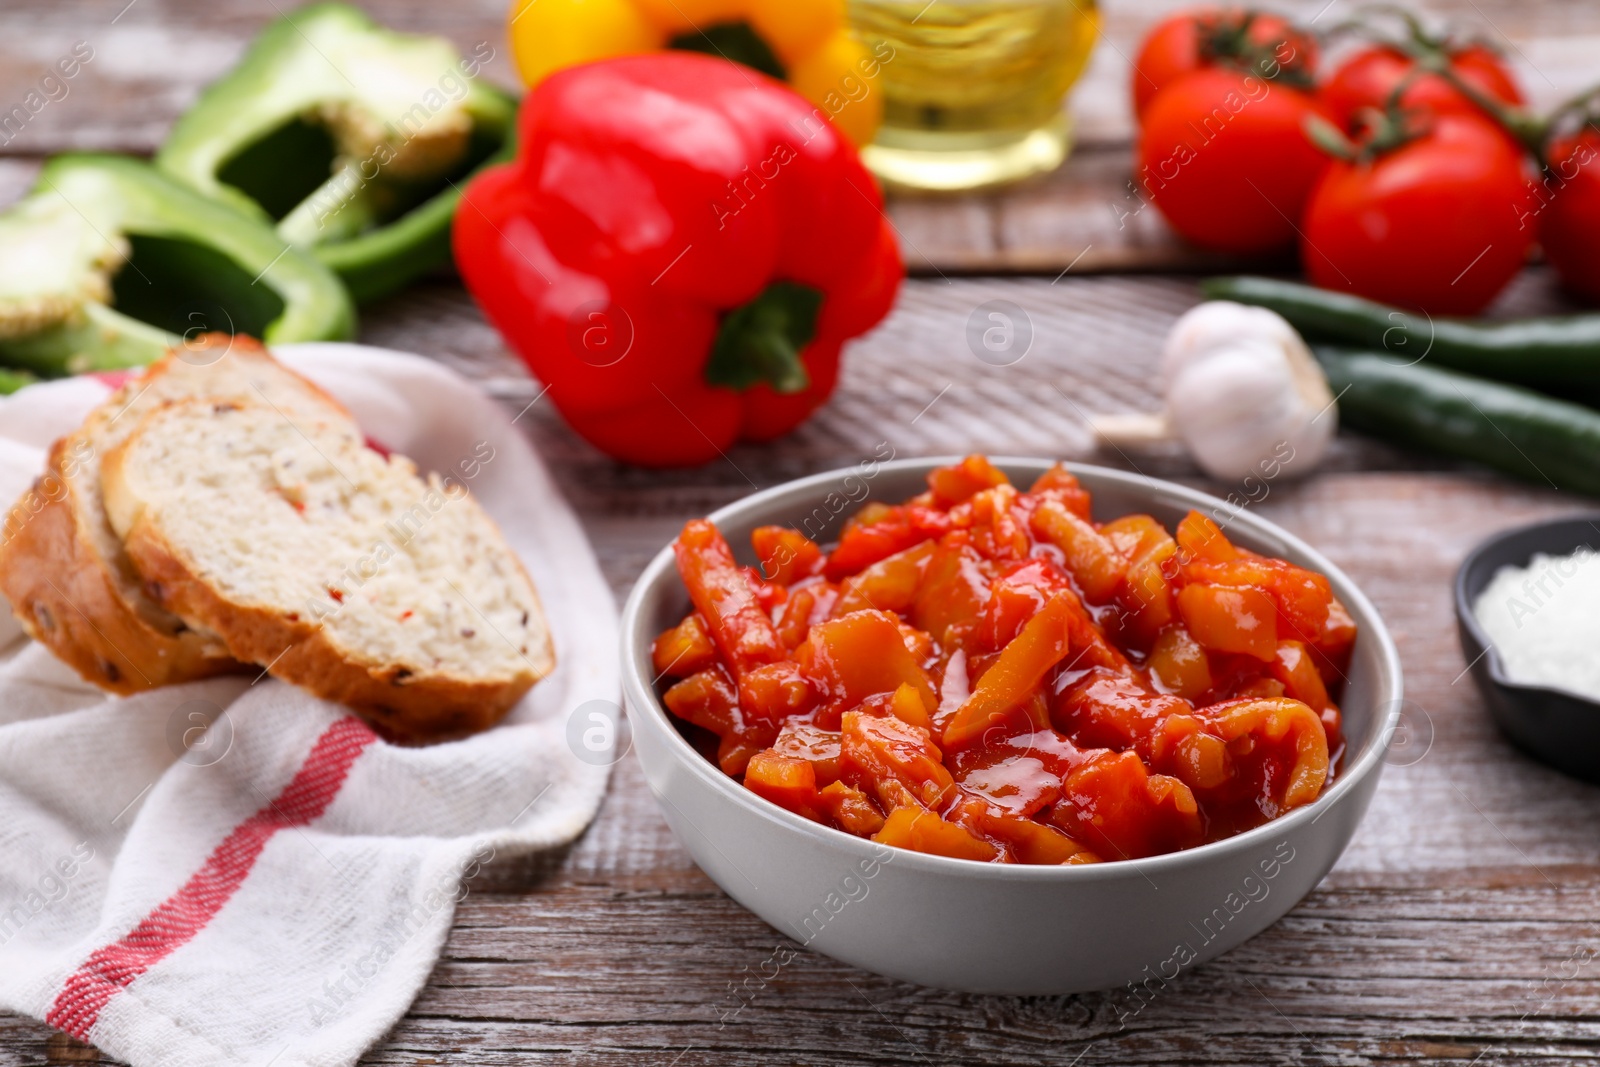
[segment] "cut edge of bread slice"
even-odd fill
[[[533,582],[493,522],[468,494],[419,477],[410,459],[373,452],[351,425],[336,420],[292,425],[260,404],[222,404],[196,400],[173,403],[146,415],[136,432],[106,458],[101,477],[108,514],[130,557],[164,607],[198,628],[217,633],[236,658],[261,664],[272,675],[354,709],[395,739],[434,740],[474,733],[495,723],[555,664],[553,646]]]
[[[46,471],[11,509],[0,545],[0,588],[26,633],[49,649],[90,684],[125,695],[167,684],[223,673],[239,666],[219,641],[192,631],[174,616],[169,627],[132,603],[89,533],[79,521],[66,488],[73,477],[68,459],[74,434],[52,446]]]
[[[260,344],[247,337],[207,334],[156,362],[94,409],[79,428],[52,444],[45,472],[11,508],[0,531],[0,588],[25,631],[93,684],[121,695],[244,669],[216,634],[198,629],[162,607],[145,589],[144,582],[105,516],[99,472],[105,455],[123,443],[148,413],[174,400],[203,395],[234,399],[270,397],[269,402],[326,418],[350,418],[343,407],[315,384],[279,364]]]

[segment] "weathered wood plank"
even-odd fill
[[[1571,508],[1573,501],[1476,473],[1360,472],[1383,462],[1381,448],[1343,441],[1332,475],[1275,487],[1260,510],[1326,549],[1377,601],[1400,641],[1425,757],[1388,768],[1370,817],[1326,885],[1264,936],[1187,979],[1120,1029],[1116,995],[1036,1001],[965,998],[887,982],[806,954],[719,1029],[729,983],[743,983],[771,951],[777,936],[716,894],[675,846],[631,763],[623,765],[600,821],[532,897],[468,899],[440,973],[374,1064],[455,1048],[461,1063],[544,1053],[602,1063],[624,1055],[646,1062],[747,1062],[764,1057],[799,1063],[962,1062],[1384,1062],[1412,1059],[1467,1063],[1486,1053],[1564,1064],[1592,1057],[1597,988],[1586,966],[1569,978],[1571,952],[1595,944],[1593,895],[1600,890],[1600,842],[1587,830],[1595,792],[1518,757],[1496,736],[1461,671],[1447,596],[1448,576],[1467,547],[1494,529]],[[908,454],[979,448],[1092,456],[1074,408],[1151,407],[1154,352],[1167,323],[1195,298],[1188,281],[1065,278],[1060,282],[928,281],[909,284],[899,312],[854,351],[837,400],[781,449],[746,449],[696,475],[638,476],[573,445],[549,411],[538,410],[532,431],[585,514],[618,592],[683,519],[748,491],[817,465],[849,463],[886,438]],[[980,364],[959,339],[970,311],[988,299],[1014,299],[1036,323],[1037,349],[1011,368]],[[1511,313],[1559,303],[1534,273],[1506,301]],[[1193,482],[1196,474],[1177,453],[1139,458],[1140,465]],[[1418,460],[1389,453],[1390,466]]]
[[[47,101],[19,128],[0,135],[0,152],[37,155],[71,148],[147,152],[157,145],[171,122],[206,84],[228,69],[260,26],[293,5],[262,5],[250,0],[112,0],[15,0],[4,14],[7,32],[0,40],[0,108],[26,104],[30,91]],[[1594,82],[1593,56],[1600,43],[1600,17],[1591,6],[1552,0],[1428,0],[1410,6],[1431,16],[1471,26],[1506,50],[1536,106],[1546,106]],[[1133,128],[1126,94],[1131,56],[1153,19],[1188,5],[1186,0],[1123,0],[1102,5],[1104,35],[1072,99],[1080,145],[1125,144]],[[409,0],[386,0],[368,6],[385,22],[403,30],[444,34],[466,50],[486,41],[498,51],[486,76],[511,87],[516,79],[504,46],[505,4],[483,0],[471,4],[441,6]],[[1349,17],[1357,4],[1349,0],[1284,0],[1270,5],[1323,28]],[[40,81],[81,40],[94,54],[58,100],[41,90]]]
[[[958,450],[1045,454],[1139,469],[1154,476],[1194,478],[1197,471],[1176,446],[1130,456],[1095,451],[1084,416],[1091,412],[1152,411],[1158,407],[1156,361],[1162,338],[1174,319],[1199,299],[1194,278],[1078,276],[1075,270],[1057,279],[938,278],[908,280],[889,319],[848,349],[840,388],[831,403],[777,447],[737,446],[728,459],[694,471],[647,472],[614,463],[570,434],[546,401],[535,405],[521,420],[553,467],[572,472],[567,488],[581,502],[615,499],[628,521],[659,514],[686,495],[705,511],[743,493],[828,466],[853,464],[887,440],[901,455],[926,455]],[[425,353],[481,381],[519,410],[540,391],[456,284],[421,285],[363,312],[362,340]],[[989,322],[980,308],[994,300],[1010,301],[1034,334],[1031,346],[1016,364],[999,368],[979,361],[965,338],[969,321]],[[1343,435],[1325,464],[1333,470],[1460,470],[1463,465],[1393,448],[1364,437]],[[1512,316],[1569,310],[1547,270],[1524,271],[1492,312]]]
[[[1182,978],[1141,1009],[1125,992],[1038,999],[966,997],[890,982],[803,952],[769,982],[757,978],[779,935],[721,895],[672,838],[631,759],[622,763],[597,824],[562,857],[489,869],[463,904],[440,966],[413,1009],[367,1063],[513,1064],[555,1058],[577,1063],[1064,1063],[1489,1063],[1501,1058],[1551,1065],[1600,1060],[1600,975],[1589,955],[1600,949],[1600,841],[1593,818],[1596,791],[1521,758],[1496,735],[1467,679],[1451,625],[1448,578],[1468,547],[1496,529],[1577,508],[1579,501],[1350,440],[1342,441],[1330,470],[1302,483],[1275,483],[1259,510],[1323,549],[1354,576],[1384,612],[1400,646],[1423,757],[1388,767],[1369,816],[1329,880],[1280,923],[1237,951]],[[912,281],[895,316],[852,351],[838,398],[800,433],[774,447],[734,449],[732,461],[689,472],[645,473],[615,465],[576,440],[542,402],[522,419],[583,517],[617,595],[684,519],[780,479],[855,460],[887,438],[906,456],[973,449],[1065,455],[1127,465],[1123,457],[1094,455],[1074,407],[1150,409],[1155,351],[1166,325],[1195,299],[1192,281],[1066,277],[1059,281]],[[419,349],[496,386],[516,412],[537,392],[454,285],[425,286],[368,312],[365,339]],[[1037,325],[1036,349],[1008,369],[981,364],[959,339],[970,311],[992,298],[1017,301]],[[34,1022],[0,1016],[0,1064],[101,1061]],[[1508,311],[1554,305],[1546,279],[1534,271],[1508,299]],[[1205,485],[1178,452],[1135,458],[1141,469]]]
[[[24,0],[5,14],[7,33],[0,36],[0,155],[39,155],[73,148],[150,153],[202,88],[233,65],[253,33],[277,12],[249,1],[136,0],[131,4]],[[1183,245],[1128,189],[1128,146],[1134,129],[1128,101],[1129,59],[1152,19],[1186,4],[1186,0],[1136,0],[1105,5],[1105,34],[1072,101],[1079,150],[1060,171],[1033,183],[994,194],[935,198],[893,197],[889,213],[902,236],[908,265],[921,274],[992,271],[1056,273],[1070,266],[1077,272],[1212,269],[1227,260]],[[1600,48],[1600,11],[1582,4],[1504,0],[1430,0],[1417,8],[1474,28],[1506,51],[1536,107],[1547,107],[1595,81],[1592,58]],[[464,8],[391,1],[376,8],[380,18],[402,29],[445,34],[466,50],[486,43],[496,51],[483,76],[512,88],[517,83],[503,35],[503,4],[484,2]],[[1325,29],[1350,15],[1356,5],[1346,0],[1297,0],[1276,5]],[[80,42],[93,54],[74,78],[44,87],[41,80]]]
[[[36,179],[41,164],[36,160],[24,158],[10,158],[0,157],[0,205],[8,204],[23,195],[32,185]]]
[[[890,982],[803,952],[769,981],[758,977],[779,936],[719,893],[672,838],[631,759],[622,763],[598,822],[564,854],[487,870],[462,906],[438,970],[406,1019],[366,1059],[370,1064],[721,1063],[1387,1064],[1400,1062],[1573,1064],[1600,1061],[1600,835],[1593,818],[1596,791],[1533,764],[1499,739],[1466,678],[1453,632],[1447,580],[1469,545],[1497,529],[1585,506],[1579,501],[1345,435],[1316,479],[1274,484],[1259,510],[1321,547],[1369,592],[1395,632],[1406,668],[1417,746],[1387,769],[1370,814],[1331,877],[1283,921],[1230,955],[1183,977],[1142,1007],[1125,992],[1038,999],[969,997]],[[1192,279],[1078,277],[1103,270],[1214,270],[1126,196],[1126,56],[1151,16],[1188,0],[1120,0],[1107,10],[1107,36],[1076,99],[1081,149],[1058,175],[991,197],[893,200],[889,209],[921,280],[908,283],[896,315],[852,350],[837,398],[799,432],[775,446],[733,448],[729,459],[692,472],[640,472],[613,463],[570,435],[546,401],[521,419],[585,521],[617,596],[684,519],[786,478],[853,462],[888,440],[902,456],[978,449],[1090,459],[1210,487],[1175,448],[1128,457],[1094,451],[1083,412],[1154,409],[1154,356],[1167,324],[1196,299]],[[147,152],[203,84],[226,68],[273,10],[251,2],[19,0],[0,19],[0,112],[22,102],[48,66],[81,38],[97,51],[66,97],[42,106],[0,149],[0,204],[27,187],[39,154],[76,146]],[[363,340],[425,352],[481,381],[515,413],[538,391],[455,284],[425,284],[365,312]],[[1600,16],[1592,6],[1544,0],[1434,0],[1427,5],[1508,41],[1534,99],[1550,101],[1592,79]],[[478,0],[466,7],[391,0],[369,6],[388,23],[501,45],[502,3]],[[1036,334],[1032,350],[1010,368],[982,364],[963,341],[967,321],[987,300],[1020,304]],[[29,1020],[0,1015],[0,1065],[108,1062],[92,1050]],[[1500,305],[1502,315],[1562,308],[1547,275],[1529,271]],[[1354,2],[1309,0],[1281,5],[1323,22],[1346,17]],[[984,270],[1042,272],[1037,281],[953,277]],[[503,48],[488,76],[511,81]]]
[[[1056,998],[972,997],[888,982],[803,952],[779,970],[762,966],[780,941],[773,933],[713,890],[693,885],[572,885],[558,878],[527,894],[480,894],[467,898],[430,986],[367,1063],[511,1064],[545,1057],[601,1063],[626,1056],[648,1062],[902,1063],[917,1060],[972,1063],[1385,1063],[1403,1060],[1464,1063],[1506,1055],[1544,1064],[1595,1059],[1600,988],[1593,975],[1597,869],[1555,870],[1555,888],[1519,883],[1513,872],[1481,871],[1461,883],[1420,890],[1345,888],[1335,877],[1283,922],[1225,958],[1162,986]],[[34,1027],[5,1024],[0,1033],[11,1039],[0,1060],[70,1062],[63,1042]]]

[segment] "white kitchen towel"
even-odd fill
[[[467,878],[487,859],[557,847],[580,835],[599,807],[615,745],[619,690],[615,604],[579,524],[511,418],[451,371],[420,357],[357,345],[315,344],[280,347],[276,354],[347,404],[373,442],[412,457],[422,469],[458,473],[498,523],[536,581],[554,635],[558,666],[497,728],[465,740],[425,747],[391,746],[342,708],[270,678],[228,677],[111,699],[10,627],[0,677],[0,1005],[47,1021],[138,1067],[349,1065],[402,1016],[434,966]],[[79,379],[30,387],[0,403],[0,493],[13,500],[43,468],[45,447],[110,392],[103,381]]]

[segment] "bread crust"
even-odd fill
[[[123,475],[123,457],[138,435],[137,429],[84,470],[83,461],[104,445],[109,426],[173,366],[176,355],[170,355],[91,412],[81,427],[52,444],[44,473],[11,509],[0,532],[0,587],[25,630],[93,685],[124,695],[219,674],[262,669],[356,711],[395,740],[432,741],[475,733],[496,723],[554,664],[548,633],[522,657],[526,667],[492,682],[445,670],[416,670],[395,662],[366,662],[316,621],[270,605],[237,602],[203,579],[182,552],[161,536],[158,516],[132,515],[116,557],[108,559],[99,513],[126,515],[140,506]],[[227,345],[250,357],[272,358],[250,339],[207,336],[196,347]],[[309,394],[345,420],[351,418],[338,401],[302,378]],[[175,400],[154,393],[155,406],[136,420],[146,424]],[[514,553],[511,558],[531,592],[534,586]]]
[[[222,352],[212,362],[198,365],[208,367],[236,355],[241,360],[259,360],[271,365],[275,370],[296,380],[305,393],[333,412],[354,423],[354,418],[345,406],[319,385],[279,363],[260,341],[248,336],[209,332],[184,342],[184,356],[176,349],[147,367],[142,375],[117,390],[111,397],[91,411],[78,432],[88,436],[119,419],[137,398],[174,370],[180,363],[200,359],[204,353],[218,349]],[[248,398],[255,403],[264,402],[257,394]]]
[[[441,670],[415,670],[395,662],[367,662],[336,641],[318,621],[268,605],[243,602],[226,595],[200,573],[192,557],[162,533],[159,515],[141,506],[124,463],[144,427],[102,461],[101,480],[106,506],[122,533],[124,549],[144,577],[147,591],[161,606],[196,627],[218,635],[235,658],[262,666],[263,672],[301,687],[322,698],[347,705],[394,740],[424,742],[464,736],[492,727],[541,679],[555,667],[549,642],[522,657],[527,668],[502,681],[491,682]],[[530,589],[535,589],[521,562],[511,556]],[[150,412],[145,421],[156,420],[160,412]]]
[[[176,619],[157,619],[124,594],[115,561],[105,558],[87,525],[78,494],[100,492],[99,484],[80,484],[77,461],[92,453],[98,438],[144,393],[155,386],[183,360],[194,361],[208,351],[221,351],[213,362],[231,357],[265,360],[298,379],[307,394],[348,419],[345,407],[319,386],[277,364],[258,341],[245,336],[209,333],[186,341],[184,353],[171,352],[94,409],[78,429],[53,443],[43,476],[12,506],[0,535],[0,587],[25,631],[95,686],[123,695],[245,669],[215,636],[196,631]]]
[[[0,537],[0,587],[24,629],[91,684],[126,696],[160,686],[244,669],[217,642],[189,629],[171,635],[152,625],[124,599],[109,568],[81,523],[71,500],[70,458],[81,442],[81,431],[59,439],[51,448],[45,472],[11,509]]]
[[[477,732],[495,724],[544,675],[533,669],[504,683],[486,683],[443,672],[407,673],[396,664],[364,664],[353,659],[317,623],[289,617],[271,608],[234,603],[194,572],[181,551],[168,543],[146,515],[139,515],[125,535],[126,549],[168,610],[217,632],[236,658],[264,665],[264,671],[308,690],[322,698],[344,704],[397,739],[434,740]],[[118,477],[114,458],[106,463],[105,478]]]

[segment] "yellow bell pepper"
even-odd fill
[[[876,80],[882,65],[894,57],[888,44],[871,53],[850,33],[844,19],[843,0],[512,0],[508,29],[511,48],[522,78],[530,89],[556,70],[605,58],[668,49],[683,49],[723,55],[788,82],[795,91],[813,102],[857,146],[870,142],[881,120],[882,103]]]

